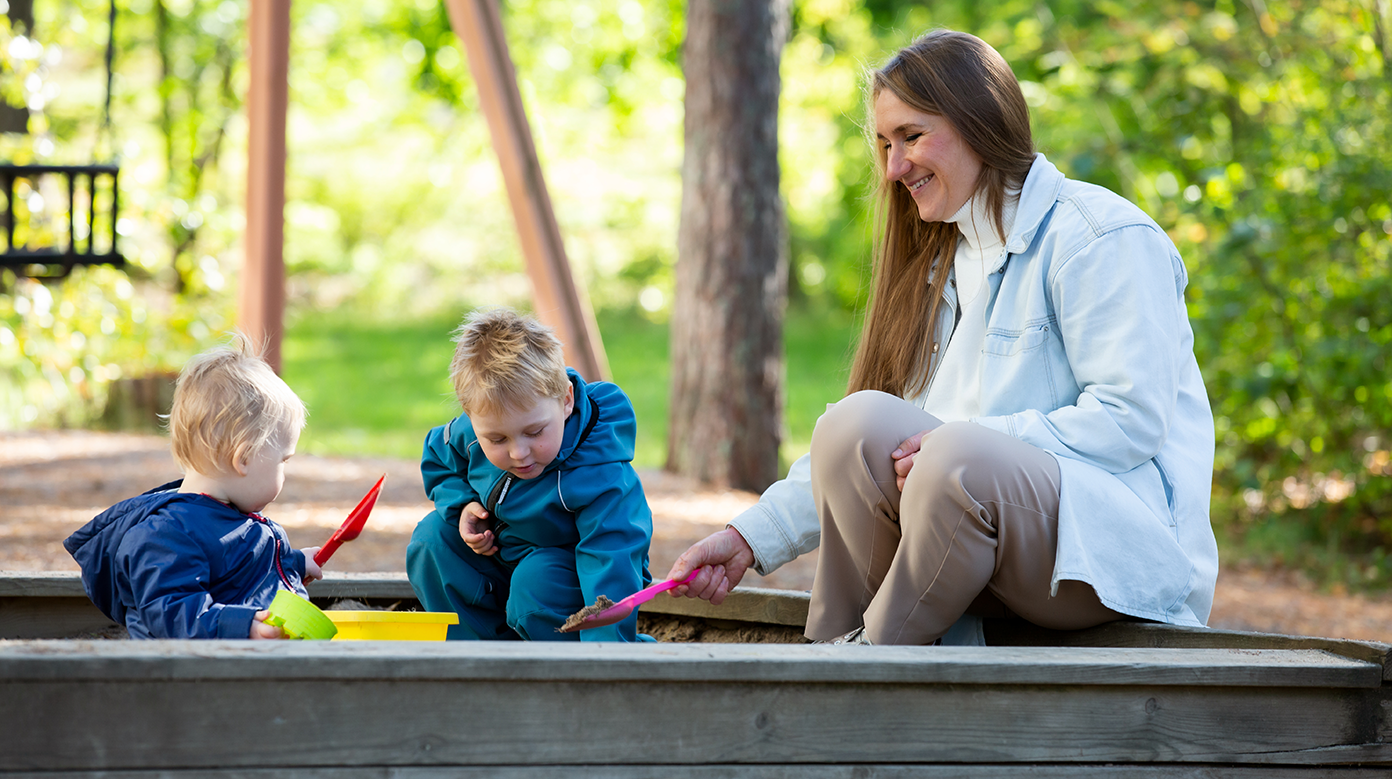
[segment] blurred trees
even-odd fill
[[[686,80],[683,180],[673,316],[667,469],[719,486],[761,491],[777,480],[783,419],[783,328],[787,270],[785,217],[779,188],[778,127],[781,52],[788,35],[788,0],[689,0],[683,61]]]
[[[1037,146],[1069,175],[1109,187],[1141,205],[1171,233],[1190,268],[1189,308],[1218,430],[1213,516],[1232,537],[1247,536],[1252,549],[1301,564],[1333,562],[1315,558],[1354,554],[1333,566],[1347,582],[1392,580],[1385,553],[1392,545],[1392,318],[1387,300],[1392,299],[1392,104],[1392,8],[1383,0],[1214,0],[1147,3],[1009,0],[992,4],[940,0],[927,7],[895,0],[869,0],[853,14],[880,33],[872,64],[916,33],[938,25],[971,31],[996,46],[1015,69],[1031,107]],[[826,228],[812,231],[794,215],[793,243],[799,278],[848,278],[852,275],[826,261],[860,262],[836,243],[848,239],[863,247],[864,190],[849,186]],[[808,23],[820,2],[803,3],[798,35],[812,35],[838,52],[861,22],[842,17]],[[829,289],[848,301],[852,287],[836,285]]]
[[[1189,306],[1219,432],[1214,520],[1254,543],[1272,543],[1290,562],[1341,549],[1349,582],[1392,580],[1392,431],[1392,288],[1392,8],[1386,0],[999,0],[799,0],[783,55],[779,130],[782,189],[789,226],[790,293],[797,304],[854,309],[863,303],[871,164],[864,135],[861,71],[934,25],[972,31],[998,48],[1015,69],[1032,108],[1038,147],[1069,175],[1109,187],[1144,207],[1174,237],[1190,269]],[[293,313],[349,304],[369,315],[527,300],[510,221],[460,51],[437,1],[295,2],[287,246]],[[241,205],[240,51],[245,4],[236,0],[120,0],[114,146],[123,159],[123,249],[134,263],[128,275],[97,268],[56,284],[0,279],[0,426],[82,419],[70,409],[98,401],[104,381],[158,364],[171,367],[228,325]],[[599,306],[634,306],[659,321],[671,314],[680,193],[684,4],[673,0],[510,0],[503,17],[569,254]],[[6,26],[0,36],[0,90],[9,104],[30,106],[30,135],[0,135],[0,156],[17,161],[88,161],[97,145],[106,0],[35,3],[35,33],[19,42]]]
[[[1392,470],[1386,464],[1392,439],[1392,323],[1387,302],[1392,296],[1392,148],[1392,79],[1386,2],[1251,2],[1173,2],[1121,8],[1104,3],[1058,2],[986,28],[1026,82],[1041,146],[1072,174],[1113,188],[1140,204],[1171,232],[1190,269],[1189,307],[1219,435],[1214,515],[1245,532],[1266,533],[1269,518],[1285,516],[1301,529],[1292,539],[1369,554],[1348,578],[1387,579],[1382,551],[1392,539]]]

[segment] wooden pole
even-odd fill
[[[496,0],[445,0],[454,30],[463,42],[505,183],[518,232],[539,319],[554,329],[565,345],[567,362],[589,380],[604,379],[608,374],[607,360],[594,316],[587,299],[570,268],[544,180],[502,28]]]
[[[255,345],[264,345],[266,361],[279,373],[281,366],[281,345],[285,299],[283,250],[289,53],[291,0],[251,0],[249,23],[249,84],[247,110],[249,130],[245,246],[245,259],[240,292],[239,326]]]

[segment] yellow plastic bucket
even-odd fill
[[[332,610],[324,612],[334,623],[338,630],[334,640],[394,640],[445,641],[448,626],[459,622],[458,614],[450,612],[401,612],[376,610],[370,611],[345,611]]]

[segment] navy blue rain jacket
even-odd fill
[[[248,515],[202,494],[177,492],[181,479],[121,502],[103,512],[64,541],[64,546],[81,567],[84,588],[92,602],[116,623],[125,625],[132,638],[248,638],[255,611],[267,608],[278,589],[283,587],[307,598],[303,580],[306,561],[304,553],[293,548],[283,527],[259,515]]]

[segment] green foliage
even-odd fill
[[[295,279],[290,292],[296,305],[323,307],[345,304],[377,312],[467,307],[484,301],[525,305],[530,297],[507,198],[462,50],[440,2],[297,3],[291,74],[292,106],[287,218],[287,263]],[[652,287],[664,302],[670,301],[679,190],[682,82],[678,58],[683,7],[672,3],[529,0],[504,4],[504,23],[528,116],[571,261],[598,306],[631,304],[641,290]]]
[[[17,278],[7,270],[0,277],[0,359],[0,429],[20,429],[37,425],[85,426],[98,420],[111,383],[123,378],[173,370],[228,325],[226,306],[208,307],[193,299],[142,295],[122,271],[100,266],[76,269],[62,284]]]
[[[464,310],[395,319],[365,316],[348,308],[333,312],[301,312],[289,321],[283,345],[283,377],[305,402],[311,414],[299,444],[301,452],[343,455],[369,453],[411,458],[419,458],[425,433],[460,413],[447,374],[453,351],[452,332],[461,322]],[[669,329],[634,310],[611,309],[600,312],[599,322],[614,379],[632,400],[638,420],[637,465],[660,469],[666,457]],[[828,324],[844,317],[799,318],[810,325],[802,338],[810,362],[844,349],[845,330]],[[798,392],[814,403],[827,392],[838,393],[845,377],[832,377],[832,387],[825,386],[826,375],[803,368],[813,381]],[[796,435],[807,441],[816,416],[806,407],[797,414]]]
[[[1380,314],[1391,291],[1392,221],[1385,194],[1392,190],[1392,159],[1379,139],[1392,138],[1392,74],[1387,67],[1387,41],[1374,17],[1378,7],[1328,2],[1275,4],[1259,16],[1246,6],[1208,9],[1177,5],[1172,19],[1133,13],[1106,26],[1115,39],[1086,30],[1088,56],[1080,63],[1093,78],[1073,82],[1094,94],[1100,118],[1113,120],[1116,132],[1075,153],[1074,164],[1109,159],[1106,175],[1169,228],[1191,266],[1190,311],[1220,434],[1215,516],[1238,521],[1235,532],[1274,515],[1299,522],[1317,544],[1357,552],[1385,547],[1392,538],[1392,484],[1373,463],[1392,433],[1392,387],[1387,366],[1392,329]],[[1059,29],[1058,38],[1080,52],[1084,30]],[[1392,576],[1375,550],[1377,580]],[[1063,62],[1056,74],[1040,73],[1045,90],[1069,63]]]
[[[20,164],[105,162],[124,154],[121,197],[120,250],[129,262],[124,272],[107,267],[78,268],[64,279],[30,280],[0,271],[0,428],[92,424],[100,415],[110,384],[122,378],[175,370],[189,356],[230,326],[232,301],[225,295],[221,256],[230,250],[237,214],[222,211],[211,187],[223,130],[238,108],[225,79],[238,54],[215,37],[240,22],[236,4],[202,7],[185,3],[167,15],[163,37],[156,36],[155,12],[148,1],[139,14],[127,8],[121,18],[113,112],[114,130],[103,127],[108,4],[94,0],[36,5],[34,32],[17,41],[6,20],[0,23],[0,90],[11,103],[30,107],[29,133],[0,135],[0,158]],[[16,200],[20,218],[15,241],[33,246],[53,246],[55,234],[66,231],[67,217],[51,204]],[[178,73],[160,74],[155,53],[165,49],[180,63]],[[210,111],[214,98],[234,102]],[[211,21],[232,14],[219,27]]]
[[[426,432],[459,413],[448,378],[448,367],[454,349],[449,336],[458,323],[454,317],[440,316],[400,321],[382,321],[343,313],[299,316],[289,322],[283,345],[283,377],[307,405],[310,414],[299,444],[302,452],[343,455],[366,452],[418,459]]]
[[[311,411],[299,450],[319,454],[360,454],[366,452],[412,458],[419,457],[425,432],[460,413],[447,377],[453,347],[450,337],[463,312],[391,321],[366,318],[343,311],[330,314],[302,315],[290,322],[283,348],[285,378]],[[669,329],[634,310],[610,309],[598,316],[614,379],[632,400],[638,422],[636,465],[643,468],[660,468],[666,459]],[[788,370],[790,377],[786,407],[785,465],[807,451],[813,427],[829,399],[841,396],[846,376],[838,364],[852,334],[848,314],[800,306],[790,310]]]
[[[1166,0],[1145,4],[1089,0],[938,0],[805,0],[793,5],[793,31],[783,54],[780,159],[790,227],[793,300],[788,326],[788,457],[798,454],[822,405],[840,395],[854,315],[865,299],[872,164],[864,134],[863,72],[923,30],[942,25],[979,34],[1011,61],[1032,109],[1037,145],[1069,175],[1109,187],[1144,207],[1173,236],[1190,269],[1189,306],[1219,434],[1213,514],[1231,551],[1321,568],[1341,582],[1387,583],[1392,530],[1392,327],[1386,314],[1392,264],[1392,9],[1385,0]],[[438,0],[294,3],[286,249],[292,320],[286,371],[311,399],[310,448],[414,454],[446,387],[434,368],[453,314],[484,302],[526,306],[530,298],[506,196],[460,43]],[[34,43],[19,43],[0,25],[0,93],[32,107],[31,135],[0,137],[0,156],[19,162],[122,159],[122,251],[132,260],[128,273],[92,268],[61,282],[0,281],[0,425],[78,424],[94,415],[111,379],[175,367],[230,326],[241,225],[245,3],[213,0],[121,0],[112,131],[100,130],[106,1],[38,3]],[[570,258],[600,311],[611,366],[640,409],[642,461],[657,464],[665,454],[666,342],[680,201],[683,3],[517,0],[503,5],[504,23],[526,107]],[[419,360],[363,388],[369,408],[345,397],[362,365],[399,365],[395,343]]]
[[[448,376],[454,344],[449,340],[463,313],[402,320],[369,319],[346,312],[294,317],[284,337],[285,378],[309,407],[309,423],[299,441],[299,451],[343,455],[367,452],[418,459],[426,432],[460,413]],[[848,313],[796,305],[788,315],[788,398],[785,417],[784,466],[806,453],[812,438],[812,429],[828,400],[840,397],[846,381],[843,358],[853,331]],[[658,469],[667,459],[668,330],[665,324],[656,323],[636,310],[611,309],[600,313],[599,321],[615,381],[630,398],[639,421],[637,466]]]
[[[1219,432],[1213,516],[1234,542],[1268,552],[1271,538],[1300,539],[1304,549],[1331,549],[1355,556],[1362,581],[1392,582],[1384,553],[1392,542],[1392,470],[1387,464],[1392,432],[1392,381],[1389,376],[1392,333],[1384,308],[1392,290],[1391,156],[1384,140],[1392,136],[1392,57],[1387,4],[1370,2],[1194,3],[1119,4],[1059,0],[1049,3],[1000,3],[985,13],[974,3],[940,3],[895,14],[910,30],[936,25],[968,29],[995,45],[1016,70],[1032,109],[1037,143],[1066,173],[1116,190],[1149,211],[1172,235],[1190,267],[1189,310]],[[1333,570],[1311,555],[1300,561]],[[1268,532],[1267,524],[1301,532]]]

